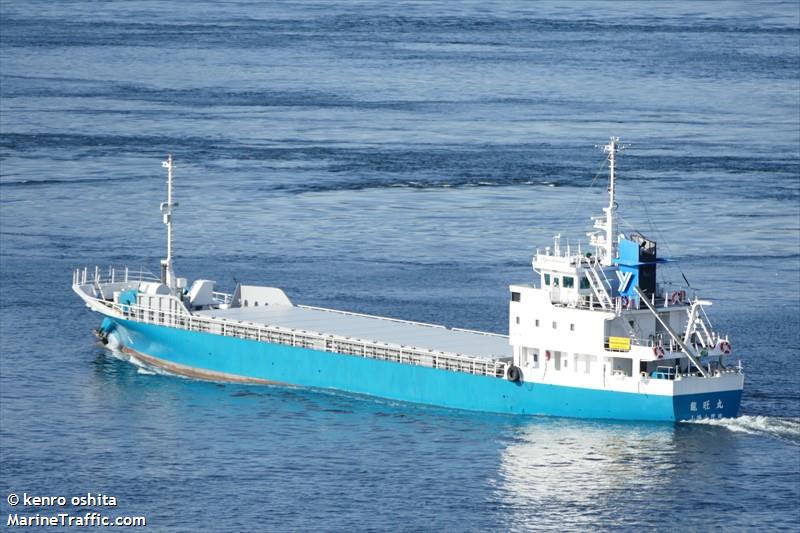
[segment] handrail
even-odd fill
[[[601,277],[592,261],[587,259],[586,261],[587,265],[587,278],[593,291],[597,297],[601,307],[605,310],[611,310],[612,306],[612,302]],[[603,278],[608,279],[603,272]],[[602,266],[600,270],[602,273]]]
[[[233,298],[232,294],[221,292],[216,291],[212,291],[212,296],[221,304],[230,304]]]
[[[698,370],[704,378],[708,376],[705,371],[686,345],[656,311],[655,307],[651,305],[642,291],[637,287],[633,288],[643,301],[655,318],[662,326],[665,330],[675,341],[681,348],[691,362]]]
[[[95,266],[91,271],[86,267],[73,270],[73,285],[82,285],[127,282],[137,281],[141,282],[146,281],[160,281],[160,278],[156,276],[151,272],[141,268],[136,271],[130,270],[127,266],[119,269],[109,265],[107,272],[101,271],[99,267]]]

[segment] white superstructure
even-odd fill
[[[519,367],[522,381],[588,388],[612,388],[619,391],[660,393],[673,387],[675,381],[692,381],[728,389],[732,381],[741,381],[740,368],[726,368],[722,358],[732,352],[730,342],[712,329],[703,308],[711,303],[688,295],[686,290],[656,283],[656,244],[638,234],[624,235],[617,231],[616,209],[617,158],[620,150],[619,139],[613,136],[603,148],[608,155],[609,171],[609,203],[601,217],[592,217],[596,231],[588,234],[594,254],[562,247],[560,234],[555,237],[553,247],[537,251],[532,263],[535,276],[534,283],[510,285],[509,337],[513,350],[514,365]],[[718,377],[716,384],[704,378]]]

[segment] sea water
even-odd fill
[[[800,313],[800,10],[796,2],[726,3],[331,2],[203,3],[126,1],[97,3],[1,2],[0,7],[0,484],[2,513],[52,511],[9,506],[8,493],[66,496],[106,493],[120,502],[112,514],[144,514],[153,530],[620,530],[795,529],[800,495]],[[623,231],[638,230],[658,243],[659,255],[672,259],[659,274],[714,299],[709,318],[720,332],[727,332],[747,374],[740,418],[707,423],[661,424],[496,416],[445,410],[299,389],[201,382],[165,374],[100,347],[90,333],[100,322],[69,289],[71,268],[97,264],[157,270],[166,242],[157,204],[165,199],[165,174],[159,163],[171,152],[176,160],[175,264],[179,276],[213,278],[224,291],[240,282],[281,286],[295,302],[503,333],[507,331],[508,283],[532,281],[531,255],[558,233],[576,249],[606,200],[602,145],[612,134],[631,145],[620,158],[619,195]]]

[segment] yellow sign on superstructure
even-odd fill
[[[631,342],[629,337],[612,337],[614,336],[608,338],[608,349],[616,351],[630,351]]]

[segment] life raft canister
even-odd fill
[[[506,375],[508,380],[512,382],[519,382],[522,377],[522,373],[519,367],[514,365],[510,365],[507,370]]]

